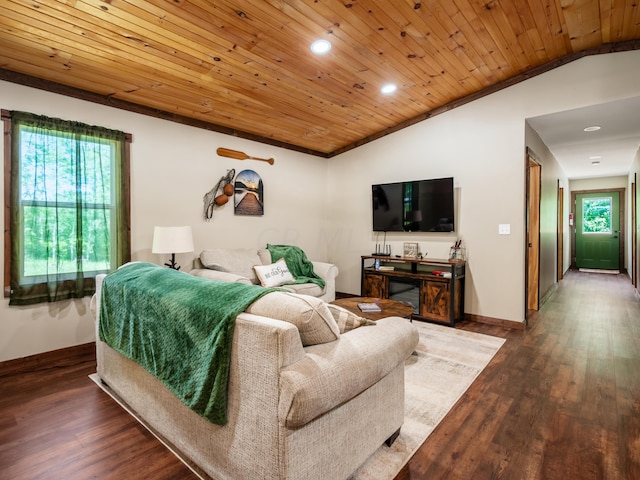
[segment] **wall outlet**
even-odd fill
[[[501,235],[509,235],[510,233],[510,224],[499,224],[499,229],[498,233]]]

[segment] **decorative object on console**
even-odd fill
[[[261,178],[254,170],[243,170],[237,176],[235,180],[234,214],[239,215],[251,215],[260,216],[264,214],[263,183]]]
[[[461,246],[463,240],[458,239],[455,243],[450,249],[449,258],[451,260],[466,260],[466,248]]]
[[[224,148],[220,147],[216,151],[218,155],[239,160],[245,160],[249,159],[266,162],[273,166],[275,160],[272,158],[266,159],[254,157],[250,156],[243,152]]]
[[[152,249],[152,253],[157,254],[171,254],[171,260],[163,265],[176,270],[180,270],[180,266],[175,264],[175,253],[185,253],[194,251],[193,239],[192,234],[192,230],[190,226],[169,227],[161,227],[155,226],[154,231]]]
[[[418,243],[412,242],[405,242],[404,245],[403,255],[407,258],[417,258],[418,256]]]
[[[204,208],[203,216],[205,220],[209,220],[212,218],[213,212],[215,206],[221,206],[227,203],[230,196],[233,195],[233,180],[235,176],[235,169],[227,170],[227,174],[221,177],[213,189],[212,189],[203,196]],[[222,186],[222,194],[217,193],[220,191]]]

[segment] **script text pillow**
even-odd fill
[[[253,267],[260,283],[264,287],[276,287],[285,283],[294,281],[294,277],[290,272],[284,259],[281,259],[276,262],[268,265],[257,265]]]

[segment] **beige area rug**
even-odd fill
[[[506,340],[504,339],[422,322],[414,321],[420,335],[420,340],[415,352],[406,362],[405,373],[405,419],[400,435],[390,448],[385,445],[381,446],[351,478],[351,480],[391,480],[396,475],[488,364]]]
[[[504,339],[422,322],[413,322],[419,332],[420,339],[415,351],[407,360],[405,366],[405,420],[399,436],[391,447],[381,446],[349,480],[392,480],[401,469],[483,370],[504,343]],[[88,376],[162,442],[200,478],[209,478],[182,456],[178,450],[151,429],[125,404],[104,385],[96,374]]]

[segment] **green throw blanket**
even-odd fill
[[[261,296],[274,290],[258,286],[210,280],[147,263],[135,263],[125,266],[106,276],[102,286],[100,313],[99,338],[116,351],[138,363],[162,382],[184,403],[198,414],[219,425],[226,424],[228,378],[232,340],[236,316]]]
[[[286,245],[275,245],[267,244],[267,248],[271,255],[271,261],[275,262],[281,258],[284,258],[288,268],[296,281],[288,283],[298,284],[305,283],[314,283],[323,288],[325,287],[325,281],[317,275],[314,271],[312,262],[309,260],[303,250],[296,246]]]

